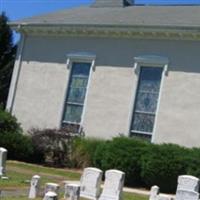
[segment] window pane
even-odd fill
[[[70,122],[74,122],[79,123],[81,121],[81,117],[83,106],[80,106],[67,104],[66,109],[64,115],[64,121]]]
[[[67,102],[80,103],[84,103],[85,96],[86,90],[86,88],[72,88],[72,86],[69,90],[69,94]]]
[[[74,62],[72,66],[72,77],[73,75],[88,76],[89,74],[91,64],[89,63],[78,63]]]
[[[71,74],[69,83],[67,96],[66,100],[66,104],[65,111],[63,115],[63,120],[66,124],[66,122],[76,123],[80,123],[84,104],[87,87],[89,75],[91,64],[89,63],[80,63],[76,62],[72,64]]]
[[[153,115],[145,114],[135,113],[133,121],[133,125],[134,129],[132,130],[137,131],[152,133],[153,132],[154,120],[155,116]]]
[[[71,84],[71,87],[86,87],[87,86],[88,78],[89,77],[82,78],[84,77],[73,77],[70,84]]]
[[[136,111],[151,112],[155,113],[156,111],[158,96],[158,94],[141,92],[138,92],[138,94],[136,100]]]
[[[163,69],[158,67],[141,67],[140,78],[138,90],[141,91],[158,92],[160,87],[160,83]]]
[[[140,70],[140,74],[137,91],[133,116],[132,124],[131,128],[132,132],[141,132],[151,133],[153,132],[155,116],[156,112],[159,94],[161,80],[163,68],[159,67],[141,67]]]

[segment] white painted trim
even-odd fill
[[[7,100],[6,110],[12,113],[13,109],[14,102],[16,93],[17,87],[18,82],[21,68],[22,62],[23,52],[25,41],[25,36],[22,32],[21,35],[21,37],[19,45],[17,52],[15,63],[12,75],[11,83],[10,85],[9,92]]]
[[[134,68],[136,75],[140,69],[137,69],[141,66],[150,66],[159,67],[163,67],[163,70],[166,76],[168,73],[168,71],[169,59],[165,57],[150,55],[146,55],[144,56],[139,56],[134,58],[135,63]]]
[[[131,130],[132,122],[135,106],[136,99],[138,88],[139,81],[141,69],[141,67],[162,67],[163,69],[160,86],[158,99],[157,106],[155,113],[155,117],[153,130],[152,133],[151,142],[154,142],[155,140],[155,133],[157,122],[158,115],[158,111],[160,106],[161,96],[164,80],[163,75],[167,76],[168,74],[169,59],[165,57],[150,55],[145,55],[147,56],[143,56],[135,57],[134,60],[135,60],[134,67],[135,74],[137,75],[137,82],[134,94],[133,93],[131,111],[129,115],[129,135],[131,134]]]
[[[164,85],[164,74],[165,76],[168,74],[165,74],[169,72],[167,71],[166,70],[166,65],[164,65],[162,74],[161,79],[160,88],[158,98],[157,106],[155,114],[154,125],[152,134],[151,141],[153,144],[155,141],[155,137],[156,133],[157,123],[159,111],[161,100],[162,92]]]
[[[80,53],[73,53],[67,54],[67,60],[66,64],[68,71],[69,69],[69,74],[67,78],[67,83],[65,91],[64,102],[62,108],[61,116],[60,121],[60,127],[62,127],[63,119],[66,103],[67,96],[68,94],[70,78],[71,78],[72,66],[73,62],[91,63],[90,70],[88,80],[85,97],[83,107],[80,124],[80,127],[82,127],[86,110],[87,101],[88,97],[88,93],[90,86],[91,78],[92,74],[92,70],[93,72],[95,68],[95,63],[96,55],[89,53],[82,52]]]
[[[82,114],[81,118],[80,127],[83,128],[83,132],[84,130],[84,129],[83,125],[85,117],[87,105],[88,99],[88,95],[91,83],[92,72],[94,71],[93,68],[95,66],[92,66],[94,61],[94,59],[91,64],[91,65],[88,81],[86,91],[84,103],[83,108]]]

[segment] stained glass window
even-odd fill
[[[141,135],[143,137],[147,137],[151,138],[152,133],[153,131],[156,112],[159,95],[160,86],[162,75],[163,68],[159,67],[143,67],[141,66],[140,70],[140,74],[137,91],[136,96],[133,118],[131,126],[131,134],[137,136]]]
[[[71,74],[69,83],[67,96],[66,100],[64,113],[63,118],[63,124],[72,123],[78,124],[82,121],[81,120],[84,104],[87,88],[90,70],[91,64],[89,63],[83,63],[73,62],[72,67]]]

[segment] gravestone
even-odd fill
[[[79,200],[80,196],[80,186],[76,184],[65,184],[65,190],[64,199],[75,200]]]
[[[178,177],[178,184],[176,194],[176,200],[198,200],[199,198],[199,192],[198,194],[199,188],[199,179],[193,176],[183,175]]]
[[[122,197],[122,192],[124,184],[125,174],[124,172],[117,170],[107,170],[105,174],[105,181],[102,193],[99,199],[100,200],[120,200]]]
[[[6,173],[6,164],[7,154],[7,150],[6,149],[1,147],[0,150],[0,176],[4,176]]]
[[[150,192],[150,196],[149,200],[156,200],[158,198],[159,192],[159,187],[157,186],[152,186]]]
[[[174,200],[174,197],[169,195],[161,194],[159,194],[159,187],[157,186],[152,186],[151,188],[149,200]]]
[[[49,192],[50,191],[57,193],[58,193],[59,187],[59,185],[55,183],[46,183],[45,188],[45,193]]]
[[[199,192],[199,179],[197,177],[186,175],[182,175],[178,177],[178,183],[177,190],[191,190],[189,191]]]
[[[58,197],[56,193],[51,191],[48,191],[45,195],[43,199],[44,200],[58,200]]]
[[[199,193],[191,191],[182,190],[178,190],[176,193],[176,200],[198,200],[199,198]]]
[[[36,198],[39,192],[40,186],[40,176],[36,175],[34,175],[31,180],[30,186],[29,197],[31,199],[32,199]]]
[[[83,174],[80,181],[80,196],[83,197],[91,199],[97,199],[99,197],[100,193],[100,188],[102,179],[102,175],[103,173],[100,169],[94,168],[89,167],[84,169]]]

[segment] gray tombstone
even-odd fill
[[[80,196],[80,186],[76,184],[65,184],[65,190],[64,199],[75,200],[79,200]]]
[[[58,193],[59,189],[59,185],[55,183],[46,183],[45,188],[45,193],[49,192],[50,191],[57,193]]]
[[[40,176],[38,175],[34,175],[31,180],[30,186],[29,197],[31,199],[32,199],[36,198],[39,192],[40,186]]]
[[[176,194],[176,200],[198,200],[199,198],[199,192],[198,194],[199,186],[199,179],[193,176],[183,175],[178,177],[178,184]]]
[[[4,176],[6,173],[6,166],[7,154],[7,150],[4,148],[0,148],[0,176]]]
[[[58,196],[55,192],[51,191],[48,191],[45,195],[43,199],[44,200],[58,200]]]
[[[105,174],[105,181],[102,193],[99,199],[100,200],[118,200],[122,199],[122,192],[124,184],[125,177],[125,173],[121,171],[117,170],[107,170]]]
[[[102,179],[102,175],[103,173],[100,169],[89,167],[90,168],[85,168],[82,175],[80,182],[80,196],[85,198],[94,199],[98,199],[98,198],[100,194],[100,188]]]

